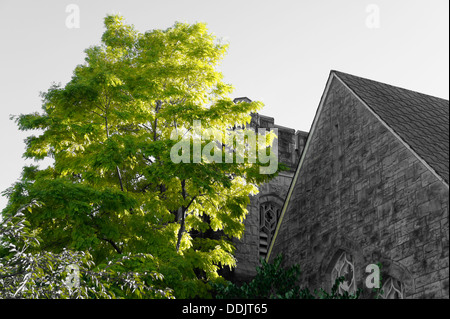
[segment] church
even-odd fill
[[[382,298],[395,299],[449,298],[449,101],[341,72],[331,70],[309,133],[277,125],[273,118],[257,114],[253,114],[251,126],[255,128],[278,128],[279,161],[289,167],[268,183],[260,186],[260,193],[252,197],[245,223],[246,229],[243,238],[235,240],[237,265],[232,275],[235,282],[249,281],[255,274],[261,258],[271,261],[281,253],[284,257],[284,266],[299,264],[302,271],[299,285],[312,290],[322,288],[329,292],[337,277],[346,276],[339,288],[340,292],[362,290],[361,298],[374,298],[374,292],[366,286],[366,267],[371,264],[381,264]]]

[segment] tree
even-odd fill
[[[228,47],[217,42],[202,22],[193,25],[178,23],[166,30],[153,30],[141,33],[125,23],[121,16],[110,15],[105,18],[105,31],[100,45],[86,49],[85,63],[76,67],[71,80],[65,86],[53,85],[43,95],[42,112],[15,116],[19,130],[42,130],[42,135],[27,137],[25,157],[40,160],[51,156],[55,163],[43,170],[33,166],[24,167],[21,180],[6,191],[9,202],[3,213],[5,219],[14,216],[24,205],[28,205],[24,215],[32,230],[40,239],[40,249],[57,254],[65,249],[88,253],[98,268],[121,255],[150,254],[152,258],[129,265],[131,271],[162,273],[165,286],[172,288],[176,297],[208,297],[208,281],[220,280],[219,268],[236,266],[230,238],[242,236],[250,193],[257,193],[257,186],[277,174],[260,174],[261,161],[226,161],[226,153],[237,159],[240,155],[232,139],[230,144],[225,137],[236,127],[250,122],[250,113],[262,108],[261,102],[235,103],[228,97],[233,87],[221,81],[223,77],[217,68]],[[184,137],[189,136],[189,162],[173,162],[170,152]],[[266,134],[257,150],[269,150],[274,135]],[[203,151],[199,162],[195,152],[196,144]],[[222,139],[211,133],[211,129],[222,134]],[[201,122],[201,129],[195,127],[196,120]]]
[[[216,299],[231,299],[235,298],[240,299],[358,299],[362,291],[360,288],[354,295],[347,292],[340,294],[338,289],[340,284],[346,280],[344,276],[337,278],[332,288],[330,294],[323,289],[315,290],[313,294],[308,288],[300,288],[299,282],[300,280],[300,266],[295,264],[287,268],[282,267],[283,255],[279,254],[271,264],[261,259],[261,264],[257,269],[257,274],[249,283],[245,283],[240,286],[230,282],[213,284],[215,291]]]
[[[87,252],[76,252],[65,249],[60,253],[53,253],[39,249],[40,243],[34,232],[30,230],[29,224],[24,217],[23,211],[36,204],[36,202],[21,208],[15,215],[0,223],[0,299],[9,298],[114,298],[125,296],[141,297],[145,295],[155,298],[173,298],[169,288],[161,289],[157,288],[161,281],[162,275],[158,273],[137,273],[123,271],[129,267],[130,262],[145,261],[152,258],[150,254],[130,255],[124,255],[116,258],[104,266],[96,267],[98,271],[93,271],[94,263],[91,255]]]

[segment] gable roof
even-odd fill
[[[336,71],[331,71],[376,114],[423,160],[448,184],[449,180],[449,101],[439,98],[352,75]]]
[[[449,184],[449,101],[413,91],[337,71],[332,70],[330,74],[309,133],[305,146],[300,158],[280,215],[275,232],[270,244],[266,258],[268,262],[285,214],[305,157],[316,128],[321,111],[333,78],[336,77],[376,116],[406,145],[448,188]]]

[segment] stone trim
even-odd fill
[[[318,121],[323,108],[324,103],[328,94],[329,89],[331,85],[332,80],[336,75],[331,72],[327,81],[325,89],[323,93],[314,119],[309,133],[302,153],[296,170],[293,178],[290,185],[288,193],[284,202],[283,206],[277,226],[266,257],[267,263],[270,259],[270,256],[274,246],[279,231],[286,211],[289,204],[291,196],[295,187],[296,182],[305,157],[313,136],[315,132]]]
[[[448,188],[450,187],[441,176],[424,160],[412,149],[410,145],[403,140],[377,113],[362,99],[337,75],[333,73],[335,77],[339,80],[341,84],[351,92],[377,119],[381,123],[408,149],[425,167],[429,170]]]

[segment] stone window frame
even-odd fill
[[[381,292],[380,297],[383,299],[404,299],[404,296],[405,286],[403,282],[397,279],[392,277],[388,277],[386,281],[383,284],[381,289],[382,293]],[[395,298],[396,294],[399,297]]]
[[[365,278],[366,273],[364,271],[361,266],[365,264],[364,255],[362,249],[358,243],[341,234],[330,236],[328,242],[332,245],[323,253],[323,258],[320,264],[318,272],[319,274],[319,279],[318,284],[327,291],[331,291],[334,284],[331,275],[333,268],[341,254],[344,252],[351,255],[353,259],[355,286],[356,290],[364,284],[361,278]]]
[[[317,287],[323,287],[326,291],[330,291],[333,285],[331,275],[334,266],[338,259],[344,251],[353,256],[354,274],[356,281],[356,288],[363,288],[363,295],[374,297],[373,291],[365,286],[365,281],[368,274],[365,270],[368,263],[376,264],[381,263],[381,285],[380,290],[390,277],[401,282],[402,288],[403,299],[407,299],[416,294],[416,285],[413,276],[408,267],[401,264],[391,259],[384,256],[381,249],[377,249],[364,252],[362,248],[358,243],[344,235],[340,234],[329,237],[331,238],[327,242],[332,246],[325,250],[318,271],[318,276]]]
[[[271,241],[273,239],[280,217],[283,206],[283,201],[280,197],[275,194],[266,194],[260,198],[258,208],[259,208],[258,223],[258,235],[259,233],[258,252],[259,258],[266,258]],[[271,228],[269,229],[270,233],[265,232],[264,234],[261,229],[266,225],[262,223],[262,217],[263,215],[262,208],[267,205],[270,205],[276,209],[276,219]],[[264,248],[267,251],[263,251]]]
[[[340,252],[340,253],[338,258],[334,261],[330,275],[331,282],[331,286],[333,286],[337,278],[342,276],[346,276],[348,273],[348,268],[352,269],[351,270],[351,276],[350,283],[348,283],[348,279],[339,285],[338,292],[342,295],[346,290],[349,294],[353,294],[357,291],[357,287],[355,273],[355,269],[354,256],[350,253],[344,250]]]
[[[385,296],[390,291],[389,281],[394,280],[400,283],[400,287],[395,289],[401,292],[402,299],[406,299],[408,295],[409,296],[414,294],[416,290],[415,284],[411,273],[408,268],[398,263],[386,258],[381,258],[380,262],[382,266],[381,271],[381,289],[384,293],[380,295],[381,298],[386,299]],[[387,293],[385,286],[388,286]]]

